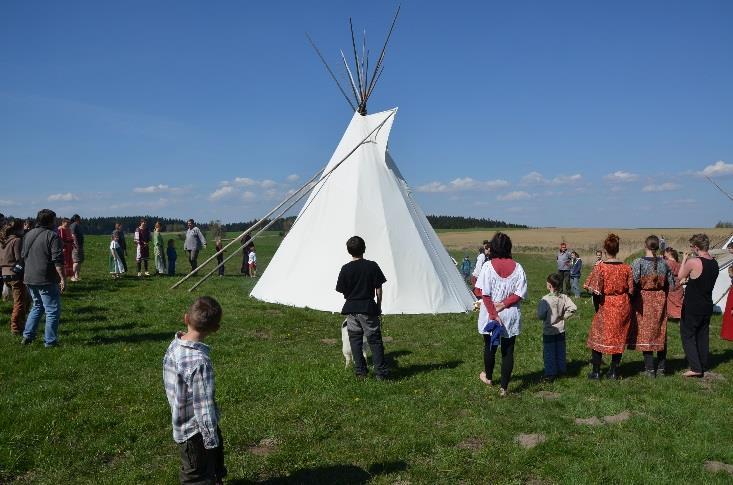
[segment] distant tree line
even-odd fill
[[[528,226],[524,225],[508,223],[504,221],[482,218],[455,216],[427,215],[427,218],[434,229],[461,229],[484,228],[527,228]]]
[[[131,232],[138,226],[141,219],[147,219],[150,230],[157,221],[161,223],[163,232],[184,232],[186,228],[186,220],[182,219],[161,217],[147,215],[141,216],[98,217],[82,218],[82,223],[85,233],[95,235],[110,234],[113,230],[116,223],[121,223],[126,232]],[[243,222],[223,224],[217,220],[207,222],[197,221],[197,226],[205,231],[209,231],[216,235],[222,235],[226,232],[242,232],[256,223],[257,220]],[[283,232],[291,227],[295,217],[290,217],[277,219],[268,230]],[[259,226],[261,228],[268,224],[271,220],[267,220]]]
[[[85,233],[94,235],[109,234],[113,231],[115,224],[119,222],[127,232],[132,232],[139,224],[140,219],[147,219],[150,230],[156,222],[160,222],[164,232],[183,232],[186,228],[186,220],[182,219],[161,217],[147,215],[139,216],[100,217],[81,218]],[[493,219],[456,216],[427,215],[428,220],[434,229],[460,229],[483,228],[527,228],[527,226],[509,223]],[[218,219],[207,222],[197,221],[197,225],[203,230],[211,232],[216,236],[222,236],[227,232],[243,232],[257,222],[257,220],[222,224]],[[295,216],[284,218],[279,218],[270,226],[268,230],[284,233],[290,230],[295,220]],[[732,223],[719,222],[716,227],[733,227]],[[258,227],[263,227],[272,221],[267,220]]]
[[[719,221],[715,226],[715,228],[733,228],[733,222],[727,221]]]

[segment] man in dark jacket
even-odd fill
[[[42,314],[46,312],[45,335],[44,341],[47,348],[56,346],[58,339],[57,334],[61,310],[61,294],[65,288],[63,245],[55,230],[53,230],[56,214],[52,210],[44,209],[37,214],[37,227],[29,231],[24,237],[22,255],[24,262],[24,282],[31,294],[33,300],[31,309],[28,315],[21,344],[26,345],[32,343],[35,338],[38,325]]]

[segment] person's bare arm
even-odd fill
[[[382,300],[383,292],[381,287],[375,289],[376,301],[377,305],[381,310],[381,304]]]
[[[701,264],[698,258],[690,259],[686,257],[682,264],[679,271],[678,276],[680,283],[686,282],[687,279],[696,268],[697,264]]]
[[[56,271],[59,277],[59,282],[60,290],[63,292],[65,288],[65,281],[64,266],[57,266],[59,265],[55,266]]]

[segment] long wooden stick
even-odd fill
[[[277,221],[277,219],[283,215],[306,195],[310,192],[304,192],[301,196],[296,199],[278,215],[278,217],[272,219],[271,222],[261,229],[255,234],[251,238],[252,241],[261,234],[265,231]],[[234,252],[220,263],[202,278],[188,290],[190,292],[194,290],[211,276],[221,267],[229,260],[237,254],[237,252]]]
[[[214,259],[218,255],[223,252],[233,244],[244,237],[248,233],[259,226],[268,218],[295,196],[299,193],[308,185],[312,183],[319,177],[321,172],[319,171],[307,182],[296,191],[285,199],[266,215],[244,231],[238,237],[234,239],[220,250],[194,269],[183,278],[173,285],[170,289],[174,289],[176,288],[196,273],[204,266]]]
[[[341,93],[347,101],[351,107],[353,111],[357,111],[357,109],[351,101],[330,67],[323,56],[320,51],[311,38],[307,32],[305,37],[307,37],[311,45],[316,52],[322,62],[326,68],[332,79],[333,79]]]
[[[317,172],[311,179],[293,194],[280,203],[276,208],[272,210],[265,216],[235,239],[196,268],[174,285],[171,289],[174,289],[196,273],[200,269],[224,251],[235,242],[256,227],[282,207],[304,188],[309,185],[320,175],[322,181],[324,180],[343,163],[362,145],[390,119],[395,114],[396,110],[392,109],[387,117],[378,125],[372,130],[351,150],[336,164],[329,170],[321,175],[321,171]],[[310,187],[308,191],[303,194],[292,204],[284,210],[287,210],[300,200],[314,187]],[[213,271],[205,276],[199,284],[206,280],[215,271]],[[252,241],[265,229],[263,229],[249,239]],[[273,220],[265,227],[268,227],[275,221]],[[227,260],[233,256],[231,254]],[[221,265],[218,265],[216,269]]]

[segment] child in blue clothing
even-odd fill
[[[166,255],[168,260],[168,275],[176,275],[176,263],[177,255],[175,247],[175,243],[173,239],[169,239],[167,245]]]

